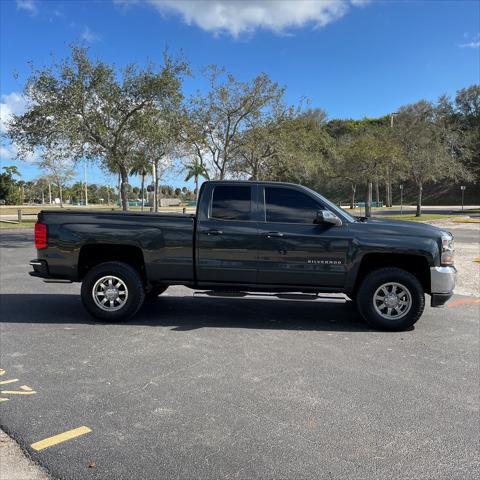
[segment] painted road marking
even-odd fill
[[[22,390],[4,390],[0,391],[0,394],[5,394],[24,395],[32,395],[37,393],[32,388],[25,385],[24,385],[19,388]]]
[[[85,426],[81,426],[81,427],[67,431],[63,433],[56,435],[34,443],[31,446],[31,448],[37,451],[47,448],[83,435],[91,432],[92,430]]]
[[[479,263],[480,263],[480,257],[476,257],[473,261]]]
[[[0,394],[13,395],[33,395],[37,393],[30,387],[26,385],[19,386],[19,390],[0,390]],[[0,386],[5,385],[11,384],[20,381],[17,379],[9,379],[0,381]],[[4,369],[0,368],[0,376],[3,376],[6,372]],[[0,402],[4,402],[10,400],[7,398],[0,398]]]
[[[468,298],[466,299],[460,299],[449,302],[447,305],[448,308],[453,308],[458,306],[465,305],[480,304],[480,299],[474,298]]]
[[[12,379],[8,380],[0,381],[0,385],[4,385],[16,382],[19,380],[17,379]]]

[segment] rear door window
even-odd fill
[[[252,188],[249,186],[240,186],[226,185],[224,186],[215,186],[212,199],[211,218],[226,220],[234,220],[247,221],[252,219]]]

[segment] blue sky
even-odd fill
[[[5,0],[1,2],[0,84],[2,121],[12,112],[21,111],[22,101],[20,95],[29,70],[28,61],[42,67],[68,54],[68,45],[75,41],[88,45],[92,55],[121,66],[131,62],[144,63],[151,60],[160,62],[165,45],[174,53],[182,52],[191,64],[194,74],[185,84],[186,94],[205,87],[199,74],[201,67],[214,63],[222,65],[239,78],[246,80],[263,71],[287,88],[286,100],[294,104],[304,97],[309,97],[312,107],[322,107],[331,118],[356,118],[380,116],[396,110],[399,106],[424,98],[433,100],[443,93],[453,95],[457,89],[480,82],[480,1],[437,1],[299,0],[293,1],[271,0],[211,0],[112,0],[90,1]],[[26,179],[38,176],[39,170],[27,162],[16,162]],[[10,146],[3,144],[1,165],[12,164]],[[89,166],[89,176],[92,181],[105,181],[98,167]],[[169,183],[182,185],[182,176],[177,181],[171,173]]]

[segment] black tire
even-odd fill
[[[402,331],[410,328],[416,323],[423,313],[425,305],[425,297],[424,290],[421,284],[414,275],[402,269],[393,267],[375,270],[368,274],[362,281],[357,292],[357,305],[360,313],[367,323],[377,329],[393,331]],[[397,311],[395,306],[393,309],[388,309],[381,300],[377,300],[378,310],[374,304],[374,297],[377,291],[384,285],[391,283],[398,284],[397,291],[402,291],[401,286],[405,289],[404,293],[401,297],[403,303],[410,307],[405,307],[405,312]],[[394,315],[398,314],[398,318],[385,318],[388,314],[388,310]],[[384,295],[383,289],[379,294]]]
[[[162,286],[158,285],[152,287],[148,290],[146,292],[146,300],[150,300],[156,298],[167,290],[168,286]]]
[[[81,296],[83,304],[87,311],[94,317],[102,321],[113,322],[119,322],[127,320],[137,313],[144,301],[145,297],[144,286],[141,278],[138,272],[127,263],[113,261],[100,264],[91,269],[84,278],[81,289]],[[94,289],[101,292],[101,286],[98,282],[103,283],[108,281],[101,282],[101,279],[111,276],[121,281],[116,283],[121,285],[117,291],[121,291],[122,295],[117,295],[118,300],[114,300],[114,308],[119,308],[115,310],[104,310],[96,303],[95,297],[100,304],[100,298],[106,298],[105,292],[102,297],[99,294],[94,296]],[[104,308],[112,308],[105,304]],[[111,288],[116,288],[114,284]],[[126,295],[122,292],[126,291]]]

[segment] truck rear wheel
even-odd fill
[[[356,299],[359,311],[365,320],[372,326],[383,330],[398,331],[404,330],[413,326],[423,313],[425,305],[424,289],[419,281],[410,272],[397,268],[382,268],[371,272],[363,280],[358,290]]]
[[[118,322],[127,320],[133,316],[139,310],[143,303],[145,296],[143,284],[140,275],[136,270],[126,263],[113,261],[100,264],[90,270],[87,274],[83,281],[81,289],[81,296],[83,304],[89,313],[96,318],[103,321]]]

